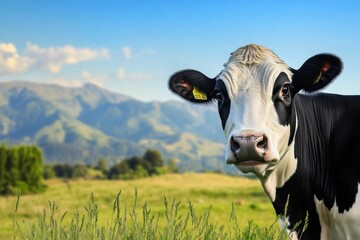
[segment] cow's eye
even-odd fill
[[[219,91],[215,93],[215,97],[216,101],[221,102],[222,102],[224,98],[223,94]]]
[[[284,83],[281,90],[283,97],[289,97],[290,93],[290,85],[289,83],[285,83],[285,85]]]

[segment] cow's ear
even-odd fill
[[[191,102],[196,103],[206,103],[212,100],[212,96],[215,86],[216,81],[209,78],[200,72],[195,70],[184,70],[179,72],[178,72],[171,76],[169,80],[169,86],[170,90],[185,99]]]
[[[333,55],[329,54],[320,54],[314,56],[310,58],[297,70],[293,70],[293,79],[292,84],[296,92],[301,91],[299,90],[303,89],[308,92],[312,92],[321,89],[327,85],[341,72],[342,68],[342,64],[341,60],[337,57]]]

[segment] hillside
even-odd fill
[[[180,159],[179,167],[183,170],[199,171],[204,170],[224,170],[225,164],[223,160],[224,146],[224,139],[217,114],[213,111],[200,109],[190,104],[175,101],[161,102],[142,102],[125,95],[111,92],[91,84],[87,84],[79,88],[68,88],[55,85],[24,82],[9,82],[0,84],[0,141],[12,144],[38,144],[43,150],[47,162],[75,162],[96,163],[99,158],[103,157],[112,162],[134,155],[141,155],[147,147],[161,150],[166,158],[172,157]]]

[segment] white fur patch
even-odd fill
[[[281,229],[287,230],[286,231],[289,237],[289,239],[293,240],[297,240],[298,239],[298,235],[296,231],[292,231],[288,229],[289,223],[288,217],[284,218],[279,218],[279,222]]]
[[[246,130],[252,130],[255,132],[262,132],[267,135],[269,142],[268,158],[270,163],[256,166],[237,166],[239,170],[245,173],[252,172],[257,175],[270,199],[274,202],[277,187],[282,187],[287,180],[294,174],[297,166],[297,161],[294,157],[293,143],[288,147],[288,142],[290,134],[290,126],[285,126],[281,125],[272,99],[274,84],[279,74],[283,72],[291,79],[292,74],[288,66],[271,51],[269,49],[255,45],[248,45],[237,50],[232,54],[224,69],[218,77],[224,82],[231,100],[230,112],[224,130],[225,136],[228,140],[225,159],[229,163],[235,163],[234,156],[231,150],[230,143],[230,138]]]
[[[354,205],[347,211],[342,212],[344,213],[339,213],[338,208],[336,201],[333,207],[329,210],[324,204],[323,200],[320,201],[314,196],[316,207],[319,216],[321,228],[321,240],[330,239],[335,239],[333,240],[342,239],[360,239],[360,198],[359,193],[360,189],[360,185],[358,185],[358,192],[355,201]]]
[[[298,161],[295,159],[294,152],[294,140],[293,142],[289,147],[276,166],[274,166],[274,170],[267,176],[263,178],[259,178],[263,187],[263,188],[269,197],[272,202],[274,202],[276,197],[276,188],[281,188],[285,183],[296,171]]]

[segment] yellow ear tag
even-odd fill
[[[198,89],[195,87],[194,87],[192,92],[195,99],[198,100],[207,100],[207,96],[206,94],[202,92]]]

